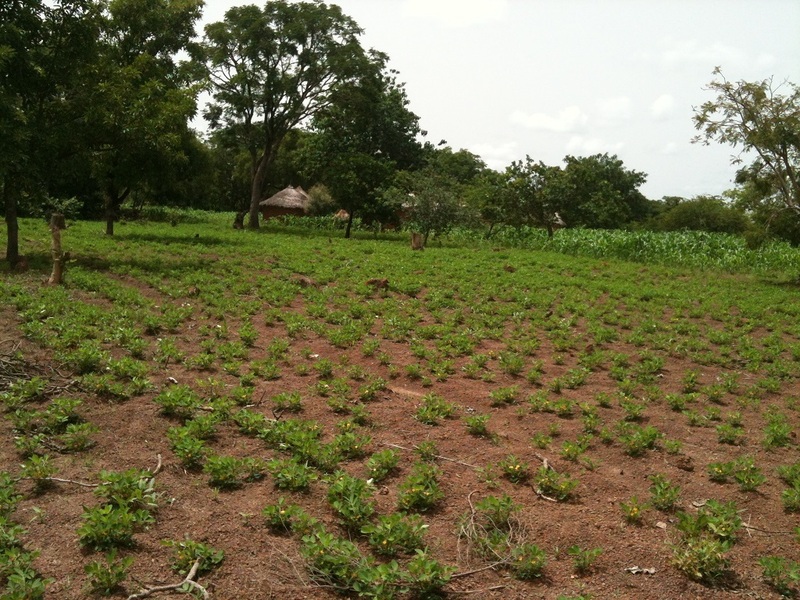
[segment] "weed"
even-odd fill
[[[729,423],[716,426],[717,437],[720,443],[735,445],[741,445],[745,443],[744,434],[744,428],[742,427],[733,425]]]
[[[102,483],[95,489],[94,494],[106,503],[115,507],[152,511],[156,509],[158,497],[155,488],[155,479],[149,471],[131,469],[123,472],[101,471],[99,477]]]
[[[245,458],[241,459],[229,456],[220,456],[212,455],[207,458],[202,471],[210,476],[209,485],[215,488],[229,490],[241,487],[245,482],[257,480],[261,478],[266,467],[262,460],[251,458]]]
[[[488,529],[506,531],[510,530],[513,524],[512,520],[514,516],[522,507],[518,504],[509,496],[505,494],[501,497],[489,496],[479,501],[475,505],[475,512],[479,517],[481,525]]]
[[[542,432],[538,432],[533,435],[531,439],[531,443],[536,447],[540,449],[547,449],[552,442],[552,439],[553,438]]]
[[[303,405],[301,396],[299,392],[284,392],[272,397],[274,408],[277,412],[285,412],[297,413],[303,411]]]
[[[169,417],[174,417],[184,421],[190,419],[200,407],[202,403],[200,398],[189,386],[183,385],[174,385],[165,389],[154,398],[154,402],[160,406],[162,414]]]
[[[749,456],[744,456],[734,461],[733,470],[733,477],[742,491],[755,491],[762,484],[766,481],[766,478],[758,467],[756,466],[754,457]]]
[[[455,567],[446,566],[431,558],[425,550],[415,550],[415,555],[406,565],[407,573],[405,580],[410,590],[415,596],[423,598],[431,598],[439,596],[444,586],[449,582],[451,577],[456,571]]]
[[[295,504],[289,504],[284,497],[280,497],[277,503],[268,505],[262,510],[262,514],[268,527],[276,532],[288,532],[293,531],[296,524],[303,519],[303,515],[307,518],[305,511],[299,506]]]

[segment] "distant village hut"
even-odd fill
[[[304,216],[308,214],[311,201],[309,195],[300,187],[295,187],[289,186],[270,197],[261,201],[259,205],[262,216],[265,220],[285,215]]]

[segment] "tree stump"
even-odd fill
[[[244,228],[244,219],[247,214],[246,212],[238,212],[235,216],[233,227],[235,229],[240,230]]]
[[[420,233],[412,232],[411,237],[411,246],[412,250],[422,250],[424,247],[424,236]]]
[[[61,231],[66,227],[64,215],[57,213],[53,213],[50,222],[50,227],[52,239],[52,246],[53,268],[51,275],[48,281],[49,284],[61,284],[63,281],[63,277],[65,258],[61,244]]]

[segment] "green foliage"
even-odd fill
[[[157,507],[158,496],[155,490],[155,476],[148,471],[133,469],[122,472],[101,471],[99,476],[102,483],[95,489],[94,494],[106,504],[116,507],[135,510],[142,509],[148,511],[154,511]]]
[[[782,596],[787,597],[796,597],[798,590],[798,584],[800,584],[800,563],[792,560],[777,556],[765,556],[759,559],[758,563],[762,568],[762,576],[770,586]]]
[[[573,493],[579,482],[573,479],[568,475],[559,473],[547,466],[543,465],[539,469],[534,477],[533,485],[535,490],[542,495],[553,498],[560,501],[566,501],[572,498]]]
[[[641,524],[643,517],[643,512],[646,508],[646,504],[641,502],[636,496],[632,496],[627,502],[621,502],[620,505],[623,516],[628,523],[635,524]]]
[[[800,195],[800,178],[798,174],[798,143],[788,132],[797,131],[799,126],[800,88],[796,85],[786,82],[780,85],[788,91],[787,95],[779,94],[771,79],[754,82],[730,82],[723,75],[718,66],[714,71],[715,79],[707,86],[710,91],[716,93],[716,98],[705,102],[696,109],[693,119],[695,126],[701,133],[693,141],[708,144],[713,141],[741,148],[741,153],[731,159],[734,164],[741,162],[741,154],[753,150],[756,157],[750,166],[740,170],[737,179],[740,183],[749,183],[759,191],[758,200],[765,203],[774,195],[788,208],[797,208]]]
[[[298,491],[307,491],[311,483],[317,478],[312,468],[293,457],[288,459],[276,459],[272,460],[267,463],[267,468],[272,475],[276,487],[281,490]]]
[[[573,557],[573,565],[576,572],[580,574],[584,574],[591,570],[591,569],[598,557],[602,554],[603,550],[601,548],[587,549],[582,549],[579,545],[575,545],[568,548],[567,553]]]
[[[526,543],[512,549],[511,560],[511,566],[514,577],[521,580],[531,580],[540,578],[547,563],[547,557],[546,552],[536,545],[531,543]]]
[[[154,398],[154,402],[161,407],[161,411],[165,416],[174,417],[184,421],[190,419],[200,407],[202,402],[199,396],[188,385],[173,385],[165,389]]]
[[[253,481],[261,478],[266,467],[261,459],[249,458],[238,458],[230,456],[223,456],[213,455],[207,457],[203,470],[209,477],[209,485],[216,488],[227,490],[239,488],[246,482]]]
[[[424,512],[434,507],[438,501],[444,497],[444,493],[440,488],[438,480],[441,472],[435,465],[428,463],[414,463],[410,475],[399,485],[398,508],[404,512],[417,511]]]
[[[411,554],[424,546],[423,536],[428,527],[418,515],[405,515],[394,513],[389,515],[379,516],[375,524],[366,524],[361,527],[361,532],[368,536],[368,540],[374,551],[378,554],[394,557],[401,553]]]
[[[117,560],[117,550],[113,549],[105,555],[104,563],[98,560],[91,562],[84,567],[84,569],[89,581],[89,591],[93,594],[105,596],[109,596],[113,595],[120,589],[121,585],[127,577],[129,568],[133,563],[134,559],[130,556]]]
[[[669,206],[650,223],[653,228],[660,231],[701,231],[732,234],[743,234],[749,226],[749,220],[743,211],[726,203],[722,198],[711,196],[699,196],[693,199],[680,201],[673,206]]]
[[[187,575],[195,563],[199,561],[199,566],[197,570],[198,574],[208,573],[218,567],[224,559],[224,552],[213,548],[205,543],[197,542],[188,538],[181,541],[169,540],[163,541],[164,545],[173,549],[172,564],[172,568],[178,575]]]
[[[136,531],[154,522],[154,519],[146,509],[132,509],[126,506],[116,506],[109,504],[98,506],[85,509],[82,516],[83,522],[78,529],[79,543],[84,547],[98,551],[109,550],[116,547],[129,547],[133,545],[133,536]]]
[[[656,474],[649,477],[651,482],[650,489],[650,504],[655,508],[662,511],[669,511],[673,509],[680,497],[681,491],[680,485],[672,484],[663,474]]]
[[[506,478],[513,483],[523,483],[529,478],[528,464],[522,461],[514,455],[510,455],[500,462],[500,466]]]
[[[436,394],[431,393],[423,396],[422,401],[415,414],[416,418],[421,422],[428,425],[434,425],[438,424],[439,420],[447,418],[451,416],[455,410],[455,406],[451,403],[447,402],[444,398]]]
[[[400,456],[396,450],[388,448],[373,454],[366,462],[367,476],[375,483],[381,482],[394,472],[399,464]]]

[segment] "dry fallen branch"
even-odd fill
[[[127,600],[138,600],[160,592],[176,591],[185,588],[200,592],[202,596],[205,600],[210,600],[211,596],[209,592],[201,585],[194,580],[201,563],[203,559],[197,558],[184,580],[178,583],[152,586],[148,586],[140,592],[130,595]]]
[[[46,477],[42,480],[47,481],[61,483],[66,483],[85,487],[96,488],[106,482],[96,483],[91,483],[74,480],[55,477]],[[155,468],[151,473],[150,479],[153,479],[161,471],[163,464],[160,452],[157,456],[157,464]]]
[[[476,469],[480,468],[478,466],[444,456],[440,455],[434,455],[436,458],[471,468]],[[408,451],[413,451],[414,449],[395,444],[389,443],[384,442],[383,445],[386,446]]]

